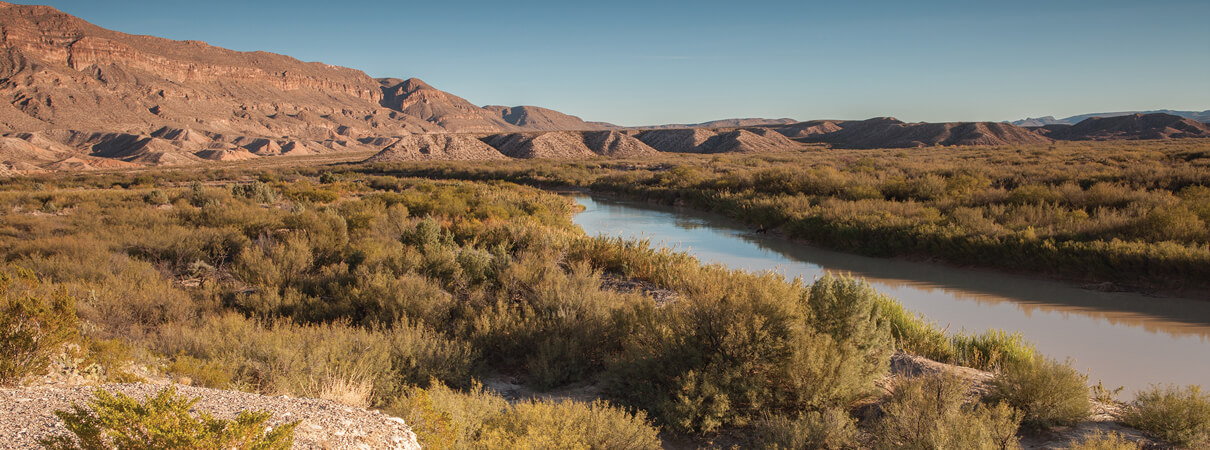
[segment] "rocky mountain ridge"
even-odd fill
[[[1054,140],[1183,138],[1210,136],[1199,122],[1159,113],[1124,119],[1029,128],[1000,123],[907,123],[890,118],[796,122],[792,119],[729,119],[695,124],[624,128],[533,106],[480,106],[417,79],[373,78],[360,71],[263,52],[237,52],[194,41],[178,41],[109,31],[50,7],[0,3],[0,97],[9,101],[0,103],[0,174],[50,170],[122,169],[144,166],[201,164],[210,161],[240,161],[272,156],[348,152],[380,153],[375,160],[628,157],[642,157],[660,153],[774,152],[798,149],[804,143],[846,148],[911,147],[942,145],[1043,145]]]

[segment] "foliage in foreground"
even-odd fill
[[[292,446],[294,429],[299,422],[292,422],[269,429],[267,423],[273,413],[261,411],[243,411],[233,420],[219,420],[203,412],[194,418],[188,411],[199,400],[177,395],[173,387],[163,389],[142,403],[122,393],[111,394],[99,388],[94,391],[95,398],[88,402],[88,409],[73,403],[71,411],[55,411],[72,435],[61,435],[43,440],[41,444],[52,449],[224,449],[257,450],[288,449]]]
[[[776,415],[765,418],[756,424],[754,435],[762,448],[791,450],[808,449],[823,449],[830,450],[852,448],[857,444],[858,431],[855,420],[843,409],[833,408],[820,411],[811,411],[795,417],[783,415]]]
[[[1016,435],[1021,419],[1020,413],[1005,403],[999,403],[991,406],[976,402],[966,402],[968,386],[963,380],[951,375],[939,374],[926,376],[904,381],[895,391],[883,409],[884,415],[875,426],[874,444],[876,448],[891,449],[999,449],[1020,448]]]
[[[1083,420],[1091,414],[1090,389],[1087,383],[1087,376],[1078,372],[1068,363],[1062,363],[1049,358],[1040,357],[1030,361],[1011,364],[1004,367],[992,381],[991,400],[1005,402],[1023,412],[1023,425],[1036,429],[1046,429],[1060,425],[1071,425]]]
[[[12,275],[0,271],[0,356],[0,387],[16,384],[26,377],[44,372],[52,356],[61,351],[63,344],[76,339],[78,323],[74,298],[59,289],[52,293],[38,292],[43,286],[40,280],[29,271],[18,270]]]
[[[1119,433],[1114,432],[1104,433],[1099,432],[1086,437],[1073,444],[1069,450],[1141,450],[1142,446],[1136,443],[1129,441]]]
[[[809,290],[796,283],[786,283],[773,274],[749,275],[712,268],[701,275],[709,289],[662,309],[639,308],[620,319],[628,338],[623,352],[610,367],[607,384],[611,394],[650,413],[672,429],[687,432],[709,432],[726,425],[744,425],[766,413],[786,413],[846,406],[872,389],[874,381],[886,373],[891,346],[889,332],[874,309],[875,293],[863,282],[847,278],[823,277]]]
[[[1123,422],[1132,427],[1138,428],[1167,441],[1192,448],[1210,448],[1210,394],[1203,393],[1198,386],[1177,387],[1169,386],[1154,386],[1137,394],[1136,398],[1128,406],[1123,416]]]
[[[648,423],[644,412],[631,413],[598,400],[593,402],[530,400],[512,404],[476,385],[464,393],[434,383],[429,389],[413,388],[394,407],[417,434],[420,444],[426,448],[440,449],[553,448],[660,449],[659,430]]]

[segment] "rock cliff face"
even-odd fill
[[[360,71],[263,52],[237,52],[194,41],[176,41],[107,30],[49,7],[0,3],[0,99],[0,133],[7,139],[0,150],[0,165],[6,172],[61,168],[80,170],[114,167],[116,162],[143,165],[195,164],[209,160],[229,161],[281,155],[349,151],[378,151],[408,135],[436,133],[492,133],[563,129],[589,130],[606,128],[555,111],[533,107],[484,109],[418,80],[374,79]],[[407,150],[430,149],[467,141],[457,139],[426,142],[411,140],[402,143]],[[464,147],[430,154],[457,157],[465,156]]]

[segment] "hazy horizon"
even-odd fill
[[[905,3],[876,1],[853,4],[772,2],[743,8],[720,2],[667,2],[652,6],[628,1],[598,5],[537,1],[503,4],[483,2],[432,2],[403,5],[371,0],[348,0],[335,7],[326,2],[130,1],[50,0],[23,4],[46,4],[106,28],[127,33],[197,41],[241,51],[262,50],[362,70],[374,77],[416,77],[479,105],[536,105],[597,121],[626,125],[692,123],[728,118],[860,119],[890,115],[906,121],[1006,121],[1034,117],[1150,109],[1210,110],[1210,93],[1203,76],[1210,71],[1210,29],[1203,22],[1210,14],[1210,3],[1189,1],[1131,2],[1018,2],[1013,4],[971,5],[961,2]]]

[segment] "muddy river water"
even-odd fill
[[[754,271],[770,270],[809,281],[828,271],[850,274],[867,279],[876,289],[898,299],[906,308],[923,314],[929,320],[952,332],[962,330],[978,332],[994,328],[1020,332],[1044,354],[1060,359],[1072,358],[1076,367],[1088,373],[1093,384],[1100,380],[1108,387],[1125,386],[1122,398],[1129,399],[1133,393],[1154,383],[1198,384],[1210,388],[1210,301],[1155,297],[1137,293],[1099,292],[1074,284],[992,271],[862,256],[826,250],[758,233],[725,217],[683,209],[576,194],[573,199],[587,208],[573,219],[589,235],[601,234],[649,239],[652,244],[690,253],[706,263],[721,263],[735,269]]]

